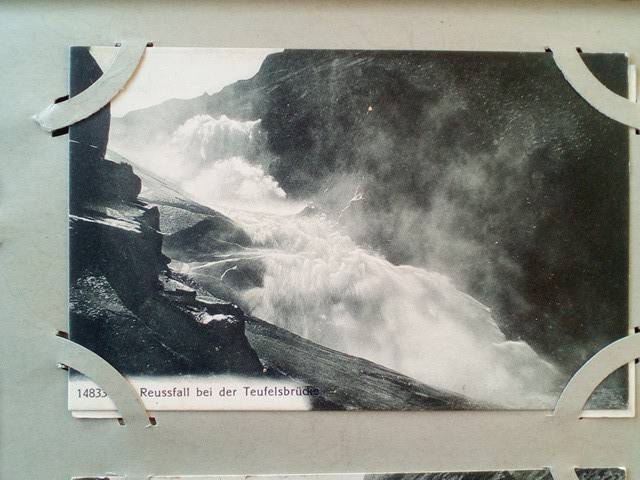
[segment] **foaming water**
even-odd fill
[[[412,266],[394,265],[377,253],[361,247],[342,231],[337,223],[323,215],[297,215],[305,204],[288,199],[286,193],[258,162],[249,160],[259,147],[259,121],[245,122],[202,115],[186,121],[167,142],[164,152],[171,152],[170,167],[156,158],[145,166],[177,181],[196,200],[228,215],[244,228],[253,240],[256,256],[265,264],[262,286],[237,292],[252,314],[325,346],[373,361],[431,385],[460,393],[477,400],[519,408],[551,407],[555,399],[559,373],[553,365],[545,361],[525,342],[508,341],[498,327],[488,308],[460,290],[443,274]]]
[[[188,120],[175,131],[171,140],[174,145],[180,150],[184,157],[191,160],[194,166],[203,167],[214,161],[234,157],[248,157],[256,146],[256,142],[260,134],[259,125],[261,120],[249,121],[237,121],[222,115],[217,119],[208,115],[198,115]]]
[[[274,216],[235,212],[234,216],[261,249],[265,270],[262,287],[244,291],[241,296],[254,315],[328,347],[371,360],[431,385],[464,394],[474,399],[521,408],[551,406],[558,372],[554,366],[540,358],[525,342],[508,341],[495,323],[488,308],[456,288],[446,276],[417,267],[393,265],[381,256],[359,247],[331,221],[324,217]]]
[[[197,201],[224,211],[237,205],[241,205],[247,210],[289,213],[305,206],[300,202],[285,201],[287,196],[274,178],[266,173],[263,166],[256,162],[250,162],[246,159],[257,154],[261,144],[260,120],[250,121],[241,121],[230,119],[224,115],[214,118],[208,115],[198,115],[188,120],[176,130],[169,142],[173,150],[177,151],[182,163],[192,172],[181,180],[183,189],[192,194]]]
[[[304,207],[304,204],[286,200],[286,193],[258,162],[249,162],[246,158],[253,158],[258,152],[263,141],[259,127],[261,120],[249,121],[234,120],[222,115],[217,118],[207,115],[197,115],[180,126],[173,134],[153,145],[139,144],[134,145],[119,143],[117,138],[109,140],[112,148],[133,161],[137,165],[177,185],[200,203],[214,207],[222,212],[239,204],[250,210],[290,213]]]

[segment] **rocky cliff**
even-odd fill
[[[70,128],[70,171],[71,179],[70,202],[70,333],[72,339],[97,353],[123,373],[142,375],[171,374],[230,373],[259,376],[262,372],[262,365],[244,335],[244,318],[240,311],[226,302],[198,299],[193,290],[173,279],[167,266],[169,259],[161,253],[162,239],[159,210],[137,199],[141,188],[140,178],[134,174],[130,165],[105,159],[110,119],[109,106]],[[102,74],[86,48],[77,48],[72,51],[71,96],[83,91]]]

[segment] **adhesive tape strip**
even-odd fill
[[[121,44],[113,61],[98,80],[85,90],[63,102],[52,104],[32,117],[44,130],[53,131],[71,125],[93,114],[110,102],[124,87],[135,71],[143,55],[148,42],[139,40],[130,40]]]
[[[583,61],[578,51],[574,48],[562,47],[552,49],[553,59],[567,81],[583,98],[597,110],[610,118],[628,126],[640,129],[640,104],[629,100],[613,92],[600,83]]]

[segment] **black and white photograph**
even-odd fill
[[[600,349],[628,334],[629,218],[629,129],[597,112],[566,81],[549,52],[487,52],[150,47],[128,85],[102,110],[70,127],[70,339],[93,351],[131,380],[148,409],[417,410],[552,409],[569,379]],[[76,95],[96,81],[109,66],[117,47],[72,47],[70,55],[70,95]],[[628,96],[628,58],[623,54],[581,54],[592,73],[612,91]],[[77,372],[70,372],[69,405],[73,411],[113,411],[106,393]],[[586,406],[591,409],[619,410],[628,408],[628,373],[623,367],[599,386]]]

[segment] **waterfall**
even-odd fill
[[[321,214],[297,215],[306,203],[290,200],[278,183],[253,156],[259,148],[260,121],[241,122],[222,116],[218,118],[202,115],[190,119],[177,130],[170,141],[174,153],[178,151],[179,164],[173,168],[184,189],[200,202],[225,213],[242,226],[252,239],[255,251],[250,252],[264,262],[263,284],[237,293],[252,314],[325,346],[378,363],[433,386],[460,393],[474,399],[512,407],[536,408],[553,406],[560,374],[556,367],[543,359],[525,342],[508,340],[497,325],[489,308],[458,289],[446,275],[414,266],[392,264],[381,255],[356,244],[333,219]]]
[[[335,223],[322,216],[284,216],[235,211],[232,216],[249,234],[260,251],[265,268],[263,286],[242,292],[243,303],[249,306],[252,314],[325,346],[373,361],[433,386],[457,392],[478,400],[519,408],[553,406],[558,370],[544,360],[525,342],[507,340],[492,317],[489,308],[457,289],[446,276],[417,267],[392,264],[380,255],[360,247],[338,229]]]
[[[239,121],[230,119],[224,115],[214,118],[208,115],[198,115],[188,120],[175,131],[171,140],[174,145],[179,149],[184,157],[192,160],[192,166],[199,168],[205,167],[213,161],[227,159],[233,157],[248,158],[256,147],[259,134],[259,126],[260,120],[250,121]]]

